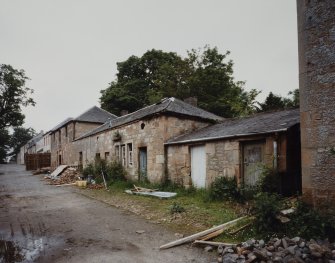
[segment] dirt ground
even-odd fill
[[[57,187],[46,184],[42,175],[32,176],[30,172],[24,171],[24,166],[16,165],[0,165],[0,262],[114,262],[134,262],[138,263],[163,262],[213,262],[212,255],[206,253],[201,249],[183,246],[161,251],[157,248],[161,245],[176,239],[173,233],[159,225],[152,224],[137,216],[76,193],[73,187]],[[136,231],[143,232],[139,235]]]

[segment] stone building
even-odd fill
[[[146,179],[154,183],[159,183],[165,180],[166,172],[166,150],[163,144],[173,137],[193,131],[207,126],[214,123],[222,118],[187,103],[174,98],[164,99],[160,102],[141,109],[137,111],[111,120],[99,127],[79,137],[75,140],[69,163],[77,165],[86,165],[90,162],[94,161],[96,157],[109,160],[115,159],[120,161],[127,171],[130,180],[142,180]]]
[[[302,167],[302,188],[305,198],[316,206],[325,205],[331,203],[334,205],[335,197],[335,105],[335,0],[297,0],[298,28],[299,50],[299,72],[301,123]]]
[[[72,164],[71,160],[73,159],[72,153],[73,153],[72,147],[73,147],[72,141],[81,136],[85,133],[99,126],[109,120],[115,119],[116,116],[104,110],[94,106],[86,111],[82,114],[76,118],[68,118],[50,130],[51,142],[51,168],[54,169],[58,166],[62,164]]]
[[[276,170],[281,182],[281,192],[285,194],[295,193],[301,190],[300,151],[300,140],[299,109],[257,114],[251,117],[236,119],[228,119],[224,120],[220,123],[169,140],[165,143],[167,160],[167,167],[168,179],[183,186],[209,187],[216,177],[224,176],[227,177],[236,177],[239,184],[243,183],[243,185],[252,186],[256,184],[265,165]]]

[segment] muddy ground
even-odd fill
[[[117,209],[101,202],[86,197],[77,193],[73,187],[57,187],[46,184],[42,175],[34,176],[24,170],[24,166],[16,165],[0,165],[0,262],[114,262],[134,262],[138,263],[145,262],[211,262],[209,256],[200,249],[183,246],[161,251],[157,248],[163,244],[176,239],[173,232],[170,232],[159,225],[152,224],[137,216]],[[143,234],[135,233],[138,231]]]

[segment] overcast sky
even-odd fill
[[[149,49],[160,49],[164,51],[173,51],[185,57],[187,50],[202,47],[208,44],[212,47],[216,46],[222,54],[227,50],[231,51],[230,59],[234,61],[235,79],[246,81],[246,89],[256,88],[263,92],[258,99],[263,100],[270,91],[286,97],[288,91],[298,88],[298,60],[296,10],[296,0],[212,0],[208,1],[192,0],[124,0],[120,1],[106,0],[0,0],[0,63],[9,64],[18,69],[24,69],[30,79],[26,85],[35,90],[34,98],[37,103],[35,107],[25,108],[26,122],[24,126],[46,131],[68,117],[75,117],[94,105],[99,106],[100,90],[107,88],[109,82],[115,79],[116,63],[125,60],[132,55],[140,56]]]

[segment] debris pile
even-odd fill
[[[105,188],[103,184],[88,184],[87,187],[88,189],[92,189],[97,190]]]
[[[299,237],[291,238],[292,239],[286,237],[281,239],[277,238],[273,238],[267,243],[262,240],[256,240],[252,239],[235,246],[227,246],[219,245],[218,250],[218,263],[231,262],[245,263],[248,262],[278,262],[276,263],[285,262],[297,263],[304,262],[326,262],[335,263],[335,244],[329,243],[328,241],[314,240],[307,241]]]
[[[134,188],[129,190],[125,190],[126,193],[131,194],[148,196],[152,196],[157,197],[161,199],[169,198],[173,197],[177,195],[177,193],[167,192],[158,191],[158,189],[151,189],[135,186],[137,185],[133,185],[134,187]]]
[[[54,177],[45,177],[50,179],[50,184],[52,185],[56,185],[71,184],[76,182],[80,176],[80,173],[74,168],[69,167],[62,172],[60,176]]]
[[[33,174],[34,175],[42,174],[46,174],[50,173],[50,167],[42,167],[44,168],[40,168],[34,171]]]

